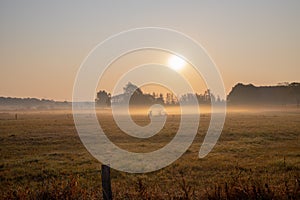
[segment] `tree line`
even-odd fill
[[[291,83],[284,82],[279,84],[275,86],[260,86],[258,87],[251,84],[246,85],[241,83],[236,84],[232,89],[227,98],[227,102],[232,105],[297,105],[298,108],[300,104],[300,83],[295,82]]]
[[[199,104],[209,104],[212,102],[223,103],[226,101],[219,98],[221,97],[215,96],[208,88],[203,94],[191,93],[187,93],[182,95],[178,98],[172,93],[166,93],[165,95],[161,93],[151,92],[153,93],[145,93],[138,87],[132,83],[128,82],[123,89],[123,93],[118,95],[113,96],[105,90],[100,90],[97,94],[96,103],[100,106],[111,106],[111,104],[120,105],[124,104],[129,101],[130,105],[150,105],[154,104],[169,105],[177,105],[181,103],[188,104],[193,101],[194,98],[196,98]]]

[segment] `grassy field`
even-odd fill
[[[300,109],[281,112],[232,112],[228,113],[222,134],[216,146],[208,156],[202,159],[198,159],[198,153],[209,123],[210,114],[202,114],[199,130],[194,142],[186,153],[179,159],[171,165],[156,172],[144,174],[130,174],[112,170],[112,187],[114,199],[300,199]],[[18,120],[15,119],[15,112],[0,112],[0,199],[98,199],[102,197],[101,186],[101,164],[90,155],[81,143],[76,131],[71,113],[62,111],[26,112],[18,112]],[[179,115],[169,115],[164,129],[157,135],[147,140],[132,138],[121,132],[117,127],[110,115],[101,115],[101,124],[108,133],[109,138],[116,144],[125,149],[136,152],[148,152],[160,148],[169,142],[176,132],[179,122]],[[146,116],[137,115],[132,118],[139,124],[145,124],[149,121]]]

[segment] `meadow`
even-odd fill
[[[217,144],[212,151],[203,159],[198,159],[198,153],[210,121],[209,113],[202,114],[197,136],[188,150],[182,157],[172,164],[158,171],[144,174],[131,174],[111,169],[113,199],[300,199],[300,109],[289,109],[279,111],[257,111],[253,112],[235,111],[228,112],[222,134]],[[101,163],[91,156],[82,144],[76,131],[72,116],[71,111],[2,111],[0,117],[0,199],[97,199],[102,198],[101,182]],[[165,126],[160,133],[148,139],[136,139],[125,134],[116,126],[111,115],[99,113],[100,122],[110,139],[121,148],[136,152],[148,152],[162,147],[170,141],[176,133],[180,118],[179,114],[169,115]],[[149,122],[148,116],[136,115],[132,117],[137,124],[144,125]]]

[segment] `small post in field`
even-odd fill
[[[101,167],[102,179],[102,183],[103,199],[106,200],[112,200],[111,182],[110,177],[110,167],[107,165],[102,165]]]
[[[15,120],[19,119],[18,118],[18,114],[16,112],[15,116]]]

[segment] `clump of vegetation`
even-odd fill
[[[113,184],[113,195],[114,199],[208,199],[212,200],[229,199],[263,199],[267,200],[276,199],[300,199],[299,177],[297,177],[293,180],[286,180],[281,188],[268,184],[275,180],[269,180],[266,182],[261,182],[260,177],[239,176],[234,179],[228,179],[214,183],[211,182],[203,191],[201,187],[196,187],[182,174],[171,180],[173,184],[169,184],[167,190],[162,189],[158,184],[148,180],[147,176],[141,177],[141,176],[134,180],[127,181],[127,184],[121,184],[117,182]],[[20,187],[2,192],[1,199],[51,199],[55,200],[68,199],[102,199],[101,187],[92,186],[87,188],[80,180],[79,176],[71,176],[64,180],[58,180],[54,179],[45,181],[36,188]]]

